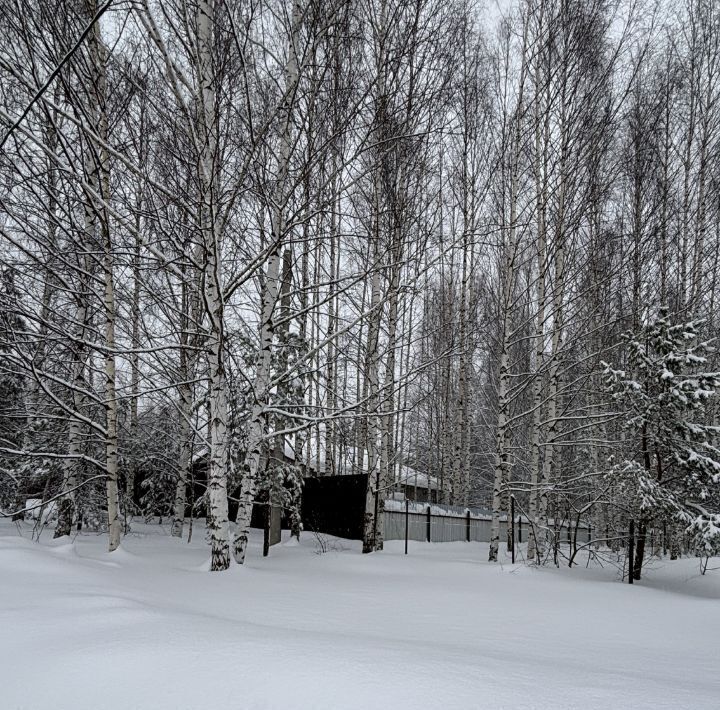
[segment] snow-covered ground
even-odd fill
[[[73,543],[53,543],[47,531],[39,545],[30,541],[30,530],[0,523],[0,707],[4,710],[241,710],[460,709],[709,709],[720,709],[720,570],[700,578],[697,560],[654,561],[643,582],[632,587],[617,582],[615,569],[538,569],[485,562],[488,546],[474,543],[412,544],[407,558],[400,543],[389,543],[385,552],[363,557],[356,543],[334,540],[334,550],[319,555],[313,534],[306,534],[301,546],[277,545],[267,560],[259,557],[260,537],[254,537],[246,566],[219,575],[206,572],[208,553],[197,527],[191,545],[171,539],[162,527],[137,525],[118,551],[107,555],[105,536],[81,535]]]

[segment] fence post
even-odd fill
[[[270,543],[270,537],[271,509],[270,502],[268,499],[268,502],[263,523],[263,557],[267,557],[269,555]]]
[[[519,544],[523,542],[522,537],[522,514],[521,514],[518,519],[518,542]]]
[[[426,532],[426,538],[427,542],[431,542],[431,507],[429,504],[427,509]]]
[[[510,500],[510,514],[511,536],[512,543],[511,556],[511,561],[513,565],[515,562],[515,499],[514,495],[511,495]]]
[[[469,542],[471,541],[471,514],[469,508],[466,512],[466,541]]]
[[[409,501],[407,498],[405,501],[405,554],[408,555],[408,546],[409,524]]]
[[[628,583],[633,585],[634,559],[634,521],[632,518],[629,523],[628,557],[628,576],[629,578]]]

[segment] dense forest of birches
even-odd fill
[[[303,476],[368,472],[364,551],[382,549],[382,507],[407,466],[438,479],[440,503],[492,508],[491,561],[499,556],[500,522],[512,498],[532,525],[527,558],[540,564],[551,557],[557,520],[587,521],[597,548],[624,546],[631,522],[636,535],[635,577],[652,553],[714,555],[720,545],[720,451],[716,447],[720,359],[715,344],[720,279],[720,7],[715,0],[520,0],[486,7],[471,0],[6,0],[0,19],[0,514],[18,518],[30,497],[56,509],[55,535],[69,534],[79,524],[106,531],[113,551],[134,515],[171,517],[173,535],[182,537],[189,510],[206,517],[214,571],[244,561],[253,500],[273,489],[291,512],[298,508]],[[190,483],[201,459],[206,472],[201,493]],[[228,496],[238,511],[229,521]]]

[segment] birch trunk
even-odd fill
[[[556,227],[554,231],[554,266],[552,290],[552,337],[547,394],[547,439],[544,451],[543,470],[538,507],[538,514],[541,526],[546,524],[548,506],[548,492],[557,467],[554,460],[555,444],[558,434],[557,400],[558,396],[560,371],[560,359],[562,347],[564,298],[565,294],[566,204],[568,181],[567,168],[570,152],[570,138],[568,118],[567,93],[567,62],[562,63],[560,99],[560,141],[559,184],[557,188],[557,208]],[[554,543],[557,545],[557,535]]]
[[[508,434],[510,369],[509,364],[511,309],[516,277],[516,269],[519,165],[520,161],[523,100],[526,64],[525,60],[527,37],[527,26],[526,24],[523,38],[522,59],[519,92],[515,114],[511,157],[509,230],[504,246],[504,261],[502,277],[503,288],[501,306],[502,312],[501,339],[501,350],[499,362],[498,404],[495,468],[493,485],[492,514],[489,553],[489,561],[497,561],[499,549],[501,511],[504,507],[508,519],[507,530],[507,549],[511,551],[514,543],[509,518],[508,490],[511,466],[508,449]]]
[[[537,247],[537,262],[536,289],[537,311],[534,338],[535,364],[532,391],[532,405],[533,409],[531,443],[529,515],[531,523],[528,544],[528,560],[540,559],[543,554],[543,545],[538,536],[541,526],[539,499],[542,481],[541,460],[543,375],[545,352],[545,319],[546,297],[545,282],[547,274],[547,240],[546,227],[548,150],[549,136],[549,109],[543,111],[540,103],[547,88],[547,79],[542,72],[542,65],[540,61],[536,67],[534,113],[535,145],[534,176],[536,199]],[[543,15],[541,11],[538,30],[541,38],[543,34]]]
[[[130,410],[130,442],[137,442],[138,438],[139,421],[138,410],[139,406],[140,360],[139,350],[140,346],[140,299],[141,287],[140,264],[140,239],[136,238],[132,264],[133,276],[133,283],[131,313],[131,340],[133,349],[130,360],[131,375]],[[131,451],[127,470],[125,486],[125,515],[135,513],[134,493],[137,464],[137,456],[135,451]],[[138,197],[135,207],[136,216],[135,225],[138,235],[141,229],[141,212],[143,204],[142,195],[142,184],[138,184]]]
[[[500,519],[503,507],[510,465],[507,441],[507,430],[509,403],[509,356],[510,304],[514,279],[515,229],[511,226],[509,238],[509,242],[506,246],[505,262],[503,276],[501,343],[501,351],[499,361],[498,404],[495,467],[494,471],[491,526],[489,550],[489,561],[497,561],[499,549],[500,531]],[[511,217],[511,225],[514,217],[514,211]]]
[[[89,294],[89,279],[94,267],[87,255],[81,259],[80,284],[76,298],[76,305],[74,317],[77,333],[72,352],[71,374],[73,409],[77,412],[81,411],[84,399],[81,391],[85,386],[85,373],[89,353],[85,343],[90,322]],[[55,538],[70,535],[76,512],[76,506],[74,489],[76,485],[78,469],[83,446],[83,428],[79,420],[71,415],[68,427],[68,458],[63,461],[62,495],[58,505],[58,518],[54,534]],[[96,243],[96,213],[87,197],[84,204],[84,218],[82,238],[84,246],[82,250],[86,255],[92,250],[91,245]],[[88,182],[93,190],[97,190],[97,174],[93,161],[88,162],[87,150],[84,159]]]
[[[366,418],[366,439],[364,446],[367,451],[367,472],[368,478],[364,519],[363,542],[363,552],[368,553],[378,549],[376,539],[378,535],[382,536],[382,521],[378,515],[380,505],[379,500],[381,494],[381,477],[377,436],[377,414],[379,387],[379,361],[378,346],[381,312],[380,306],[381,298],[380,273],[378,264],[379,250],[376,245],[375,255],[376,259],[372,283],[370,307],[371,311],[368,329],[365,382],[367,389],[367,400],[365,408]]]
[[[97,119],[97,130],[102,144],[97,147],[100,194],[103,202],[96,206],[96,213],[100,220],[103,248],[105,339],[104,369],[105,381],[104,389],[106,425],[105,443],[107,507],[108,517],[109,551],[113,551],[119,547],[121,530],[119,503],[118,474],[118,408],[116,388],[115,337],[115,293],[112,237],[107,206],[110,202],[110,174],[109,157],[105,147],[108,137],[108,121],[105,103],[106,87],[106,53],[100,34],[100,23],[95,23],[89,42],[94,78],[91,94],[92,113]],[[93,17],[97,11],[96,0],[88,0],[87,7],[89,16]]]
[[[502,502],[503,484],[508,466],[507,437],[507,413],[508,401],[507,394],[509,369],[508,365],[509,361],[506,336],[504,336],[500,358],[499,373],[498,411],[497,424],[496,448],[492,504],[492,514],[489,551],[489,561],[497,561],[499,549],[500,531],[500,518],[502,510]],[[503,315],[503,331],[507,332],[508,322],[507,315]]]
[[[400,268],[399,261],[401,246],[398,245],[394,251],[394,263],[391,273],[391,277],[388,310],[388,329],[387,352],[382,401],[382,407],[384,411],[380,420],[381,426],[380,473],[379,481],[381,493],[378,497],[375,543],[375,550],[383,550],[384,536],[384,502],[388,491],[394,483],[393,476],[394,444],[393,429],[395,402],[395,379],[398,309],[400,274]],[[398,241],[401,237],[395,236]]]
[[[679,309],[684,309],[687,301],[688,246],[690,239],[692,170],[693,166],[693,152],[695,141],[697,98],[698,92],[695,84],[696,68],[696,58],[695,35],[693,31],[693,43],[690,48],[691,63],[689,69],[690,78],[687,129],[683,163],[683,190],[680,245],[680,281],[678,285],[679,303]]]
[[[255,399],[252,407],[249,425],[248,450],[246,457],[246,472],[242,480],[236,522],[236,531],[233,546],[233,557],[238,564],[244,564],[247,547],[252,510],[255,498],[263,444],[267,427],[267,415],[265,409],[268,401],[271,366],[272,345],[274,337],[274,321],[273,314],[278,298],[280,277],[280,254],[276,250],[269,257],[262,302],[262,314],[260,340],[260,352],[256,376],[254,383]]]
[[[557,400],[558,396],[560,369],[560,355],[562,344],[562,312],[564,261],[564,245],[561,244],[556,252],[555,281],[553,295],[553,320],[552,341],[547,392],[547,440],[545,444],[538,508],[539,524],[544,527],[547,518],[548,504],[548,491],[554,476],[556,466],[554,460],[555,448],[554,444],[558,434]],[[538,539],[538,553],[542,553],[542,544]]]
[[[233,557],[238,564],[243,564],[246,555],[252,509],[256,493],[262,446],[267,428],[267,416],[266,409],[269,404],[270,390],[272,350],[274,335],[274,311],[279,297],[281,251],[285,228],[283,210],[288,197],[286,185],[291,157],[291,117],[295,91],[299,78],[297,53],[302,23],[303,11],[300,2],[296,1],[293,6],[288,57],[285,69],[285,95],[278,112],[281,131],[278,155],[278,169],[271,224],[274,248],[269,257],[263,294],[260,330],[260,350],[256,375],[253,384],[254,398],[249,425],[248,448],[246,459],[246,472],[242,480],[236,522],[236,530],[233,546]]]
[[[47,268],[44,278],[42,299],[41,303],[38,346],[33,361],[40,371],[44,368],[46,356],[48,325],[51,313],[51,301],[55,286],[52,267],[53,255],[57,246],[56,242],[58,226],[55,219],[58,205],[58,170],[56,162],[58,143],[58,135],[55,124],[57,116],[53,113],[48,116],[45,131],[45,139],[49,154],[46,167],[47,173],[47,211],[50,216],[47,227],[47,242],[49,249]],[[39,381],[30,381],[28,396],[27,434],[31,432],[40,413],[41,389]],[[14,508],[15,512],[12,516],[12,522],[23,520],[27,488],[21,480],[16,491]],[[60,88],[56,87],[56,101]],[[72,494],[67,494],[66,499],[71,500]],[[63,490],[67,491],[70,486],[66,485]]]
[[[178,465],[178,477],[176,484],[173,506],[173,520],[171,528],[171,536],[181,538],[183,534],[185,511],[187,503],[186,494],[191,466],[191,457],[192,443],[191,439],[192,391],[190,385],[185,382],[178,387],[179,398],[180,432],[180,443]],[[181,367],[181,371],[186,368]]]
[[[337,375],[337,352],[333,338],[337,327],[337,306],[335,293],[339,262],[337,252],[338,234],[339,190],[338,180],[339,164],[337,150],[333,150],[332,167],[332,192],[330,221],[330,279],[328,299],[328,318],[327,339],[329,340],[326,367],[326,412],[329,418],[333,415],[336,405]],[[325,475],[332,475],[336,472],[335,467],[335,427],[332,420],[328,419],[325,425]]]
[[[698,191],[694,242],[695,246],[693,266],[691,300],[690,305],[692,317],[697,317],[700,309],[703,292],[702,286],[703,276],[708,270],[704,259],[705,239],[707,229],[706,218],[706,192],[709,133],[708,118],[704,116],[700,141],[698,176]]]
[[[119,547],[121,528],[119,512],[118,469],[118,441],[116,381],[115,346],[115,305],[112,248],[109,228],[105,226],[106,235],[105,242],[104,276],[105,336],[106,354],[104,359],[105,367],[106,452],[106,460],[107,476],[106,480],[108,515],[109,551],[113,551]]]
[[[386,103],[385,48],[387,25],[387,3],[383,0],[380,8],[378,24],[378,43],[375,61],[377,81],[377,107],[374,119],[374,134],[378,143],[373,170],[373,231],[372,235],[373,257],[373,271],[367,341],[366,346],[364,387],[366,391],[365,424],[367,459],[367,483],[363,535],[363,554],[382,549],[383,531],[383,517],[380,513],[381,501],[383,496],[377,418],[379,402],[379,338],[382,315],[380,274],[381,256],[381,235],[382,175],[384,156],[387,145],[383,144],[386,128]]]
[[[70,535],[76,512],[75,494],[73,490],[76,485],[78,463],[82,454],[82,426],[77,418],[71,416],[68,427],[68,445],[67,449],[68,457],[63,462],[62,496],[59,500],[58,509],[58,518],[54,534],[55,538]],[[72,368],[73,402],[73,408],[78,412],[82,406],[83,400],[81,389],[84,385],[87,352],[81,344],[83,338],[88,315],[87,308],[81,304],[76,310],[76,319],[78,323],[83,325],[74,348]],[[78,295],[81,300],[86,299],[86,294]]]
[[[222,241],[217,222],[217,200],[218,148],[215,77],[213,70],[214,32],[214,3],[210,0],[200,0],[197,11],[197,71],[201,117],[198,128],[200,140],[199,181],[201,192],[200,219],[205,260],[204,265],[204,294],[208,318],[208,340],[210,440],[208,483],[208,509],[207,522],[211,543],[211,571],[226,570],[230,565],[227,487],[228,446],[227,437],[227,387],[224,360],[224,312],[222,250]]]
[[[469,434],[468,430],[469,404],[469,380],[468,367],[470,355],[468,332],[468,287],[469,277],[468,258],[467,199],[463,207],[464,219],[462,273],[459,318],[459,343],[460,351],[458,367],[458,425],[455,434],[455,451],[453,468],[457,478],[457,498],[466,507],[469,503],[469,457],[468,452]]]
[[[178,477],[176,482],[173,506],[173,520],[171,528],[171,536],[182,538],[187,500],[187,485],[191,478],[193,441],[193,427],[192,423],[194,391],[192,383],[195,376],[198,359],[196,346],[198,340],[196,328],[201,318],[199,297],[200,293],[191,271],[192,267],[183,266],[182,273],[181,295],[180,338],[178,373],[179,381],[178,390],[179,440]],[[194,261],[199,262],[203,258],[198,244]],[[186,251],[192,247],[187,239],[184,246]]]

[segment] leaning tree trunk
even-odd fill
[[[265,437],[267,425],[267,415],[265,409],[268,403],[271,372],[271,360],[274,331],[274,311],[279,295],[280,255],[279,246],[269,257],[262,301],[262,316],[260,338],[260,352],[254,384],[255,400],[252,407],[249,428],[248,448],[246,458],[246,470],[242,478],[236,521],[236,531],[233,546],[233,557],[238,564],[243,564],[246,556],[250,524],[257,486],[263,442]]]
[[[271,225],[273,248],[268,260],[267,272],[263,289],[260,331],[260,350],[256,374],[253,384],[254,398],[249,425],[249,435],[245,474],[242,479],[236,522],[236,530],[233,546],[233,557],[238,564],[244,564],[249,536],[249,530],[256,490],[263,442],[266,435],[267,423],[266,409],[270,403],[270,390],[273,340],[275,327],[274,316],[280,289],[280,274],[281,252],[285,229],[284,216],[284,205],[288,198],[287,185],[292,149],[291,121],[296,89],[299,79],[297,52],[302,25],[303,11],[300,2],[296,0],[293,5],[288,56],[285,68],[285,93],[278,111],[279,124],[281,129],[279,145],[276,187],[274,192]]]

